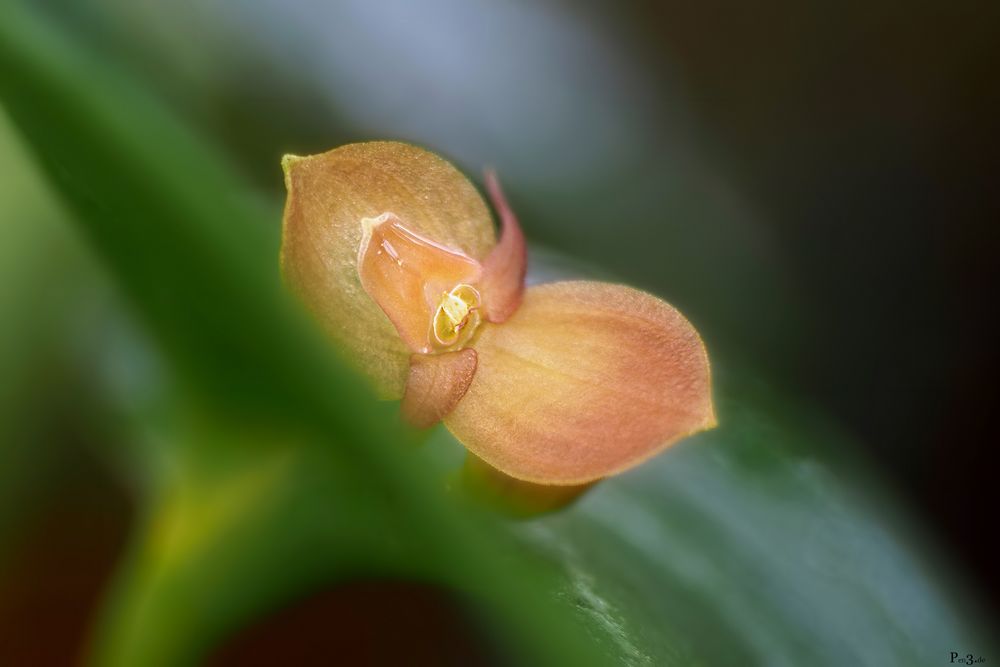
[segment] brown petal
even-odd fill
[[[503,193],[498,179],[495,173],[489,169],[485,175],[487,189],[501,223],[500,239],[483,263],[483,276],[478,286],[483,296],[487,319],[495,323],[503,322],[515,312],[522,301],[527,264],[526,241],[518,222]]]
[[[543,484],[569,485],[584,484],[635,466],[684,436],[712,427],[715,421],[711,398],[709,362],[702,341],[693,327],[674,308],[651,295],[625,286],[577,280],[530,287],[519,310],[502,326],[484,326],[475,345],[480,358],[476,375],[464,398],[444,422],[466,447],[498,470],[518,479]]]
[[[411,356],[409,374],[401,406],[404,419],[416,428],[427,428],[435,424],[452,411],[465,394],[473,379],[477,364],[477,353],[471,347],[462,350],[433,355],[415,354]]]
[[[481,261],[496,243],[490,214],[478,192],[461,173],[440,157],[411,145],[394,142],[374,142],[348,145],[311,157],[286,156],[283,163],[288,194],[284,216],[281,262],[286,281],[303,299],[348,357],[370,376],[382,397],[399,398],[403,392],[411,353],[385,314],[363,290],[357,271],[357,257],[362,237],[361,220],[393,212],[411,231]]]

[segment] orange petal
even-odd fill
[[[473,379],[477,364],[477,353],[471,347],[457,351],[432,355],[416,354],[412,355],[410,368],[405,392],[401,404],[402,413],[407,422],[418,428],[427,428],[440,421],[446,415],[451,412],[465,394]]]
[[[483,277],[478,285],[484,298],[484,309],[488,320],[497,323],[503,322],[515,312],[522,301],[527,264],[526,241],[518,222],[503,193],[498,179],[495,173],[490,170],[485,173],[487,190],[500,219],[501,227],[500,239],[483,263]]]
[[[413,232],[481,261],[495,244],[495,234],[488,209],[474,186],[450,164],[433,154],[410,145],[393,142],[351,144],[311,157],[286,156],[283,163],[288,194],[284,215],[281,260],[283,274],[288,284],[297,292],[350,360],[372,379],[382,397],[399,398],[403,393],[411,353],[386,315],[362,288],[357,269],[357,258],[362,236],[361,220],[392,212]]]
[[[580,485],[633,467],[681,438],[714,425],[709,365],[704,345],[694,328],[672,307],[649,294],[627,287],[597,282],[573,281],[530,287],[519,310],[503,326],[484,325],[476,343],[480,364],[464,398],[444,422],[467,448],[500,471],[518,479],[543,484]]]
[[[481,271],[479,263],[462,253],[448,249],[407,229],[394,214],[386,213],[377,218],[362,220],[363,236],[358,254],[358,271],[363,288],[382,309],[395,326],[404,342],[415,352],[426,353],[431,351],[431,320],[442,296],[459,284],[478,280]]]

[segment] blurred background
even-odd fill
[[[945,591],[985,624],[1000,605],[1000,577],[989,541],[996,524],[997,277],[1000,156],[1000,4],[984,2],[701,2],[529,2],[516,0],[155,2],[32,2],[32,16],[151,95],[249,184],[248,195],[270,209],[275,259],[283,188],[278,161],[283,153],[311,154],[359,139],[403,139],[443,154],[476,179],[484,165],[496,167],[536,254],[652,291],[674,304],[697,325],[715,358],[725,402],[774,391],[805,414],[819,414],[850,454],[804,439],[795,447],[837,472],[841,454],[866,474],[832,473],[849,493],[885,493],[930,563],[949,572]],[[122,444],[157,440],[172,372],[98,253],[94,253],[0,99],[0,665],[71,664],[83,656],[142,508],[143,478],[133,460],[160,450]],[[404,640],[426,665],[484,662],[478,628],[461,606],[415,585],[360,584],[336,596],[315,597],[249,629],[218,655],[219,664],[251,664],[248,654],[315,640],[332,618],[355,640],[344,664],[392,664],[399,660],[366,643],[364,618],[396,614],[401,626],[419,619]]]

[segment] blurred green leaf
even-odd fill
[[[210,436],[178,437],[149,498],[150,511],[96,648],[99,664],[172,664],[195,660],[226,628],[293,595],[313,563],[327,572],[347,562],[371,575],[383,575],[390,556],[393,571],[413,572],[471,595],[538,659],[561,663],[592,664],[586,637],[558,614],[544,592],[554,585],[555,570],[522,554],[488,516],[468,514],[447,498],[408,446],[412,438],[396,423],[394,407],[376,403],[360,381],[345,369],[286,299],[277,280],[277,210],[255,203],[222,163],[129,82],[78,51],[20,6],[9,4],[0,9],[0,87],[4,103],[141,318],[171,360],[187,411],[212,415]],[[164,521],[182,531],[164,568],[155,544]],[[238,490],[234,496],[220,495],[219,524],[199,531],[204,503],[212,505],[220,488]],[[303,561],[290,560],[285,549],[304,543],[317,550]],[[223,433],[276,433],[282,437],[232,440],[219,435]],[[294,520],[269,523],[261,517],[284,507]],[[174,468],[188,471],[194,481],[175,482],[167,476]],[[205,501],[172,503],[174,493],[190,494]],[[384,557],[370,543],[394,542]],[[164,635],[159,629],[181,623],[184,631]],[[285,456],[308,465],[275,464]],[[201,604],[207,590],[217,604]],[[281,473],[289,465],[301,474]]]
[[[6,556],[5,543],[18,524],[28,518],[45,492],[50,491],[56,472],[67,468],[69,444],[51,435],[59,428],[67,429],[67,422],[89,418],[86,412],[94,407],[80,391],[90,370],[88,360],[79,358],[78,351],[97,333],[95,324],[107,313],[107,288],[99,279],[94,265],[73,238],[67,238],[66,214],[52,198],[26,148],[0,107],[0,559]],[[64,411],[59,424],[53,423],[52,412]]]
[[[933,576],[923,548],[886,494],[855,490],[879,482],[856,462],[832,453],[851,446],[825,423],[757,384],[722,375],[721,429],[677,447],[641,469],[601,484],[569,510],[529,522],[504,525],[440,493],[441,465],[450,464],[454,448],[442,430],[423,456],[411,452],[412,437],[395,425],[394,407],[377,404],[301,319],[277,283],[277,208],[255,200],[216,155],[119,74],[80,51],[13,4],[0,10],[0,95],[96,248],[175,370],[176,395],[165,409],[171,418],[135,434],[150,474],[140,526],[96,639],[95,662],[108,665],[191,664],[240,624],[319,586],[363,575],[412,577],[442,583],[479,601],[531,662],[556,664],[747,665],[941,664],[950,651],[984,651],[984,640],[954,603],[965,590],[946,576]]]

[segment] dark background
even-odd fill
[[[785,369],[789,381],[833,411],[866,443],[885,470],[924,511],[936,531],[946,536],[998,600],[1000,577],[988,542],[996,514],[998,340],[996,309],[1000,244],[1000,111],[998,6],[993,3],[841,3],[820,9],[816,3],[770,2],[753,4],[713,3],[646,3],[644,19],[649,56],[678,64],[712,140],[711,150],[764,210],[807,303],[809,328],[793,360],[777,354],[768,365]]]

